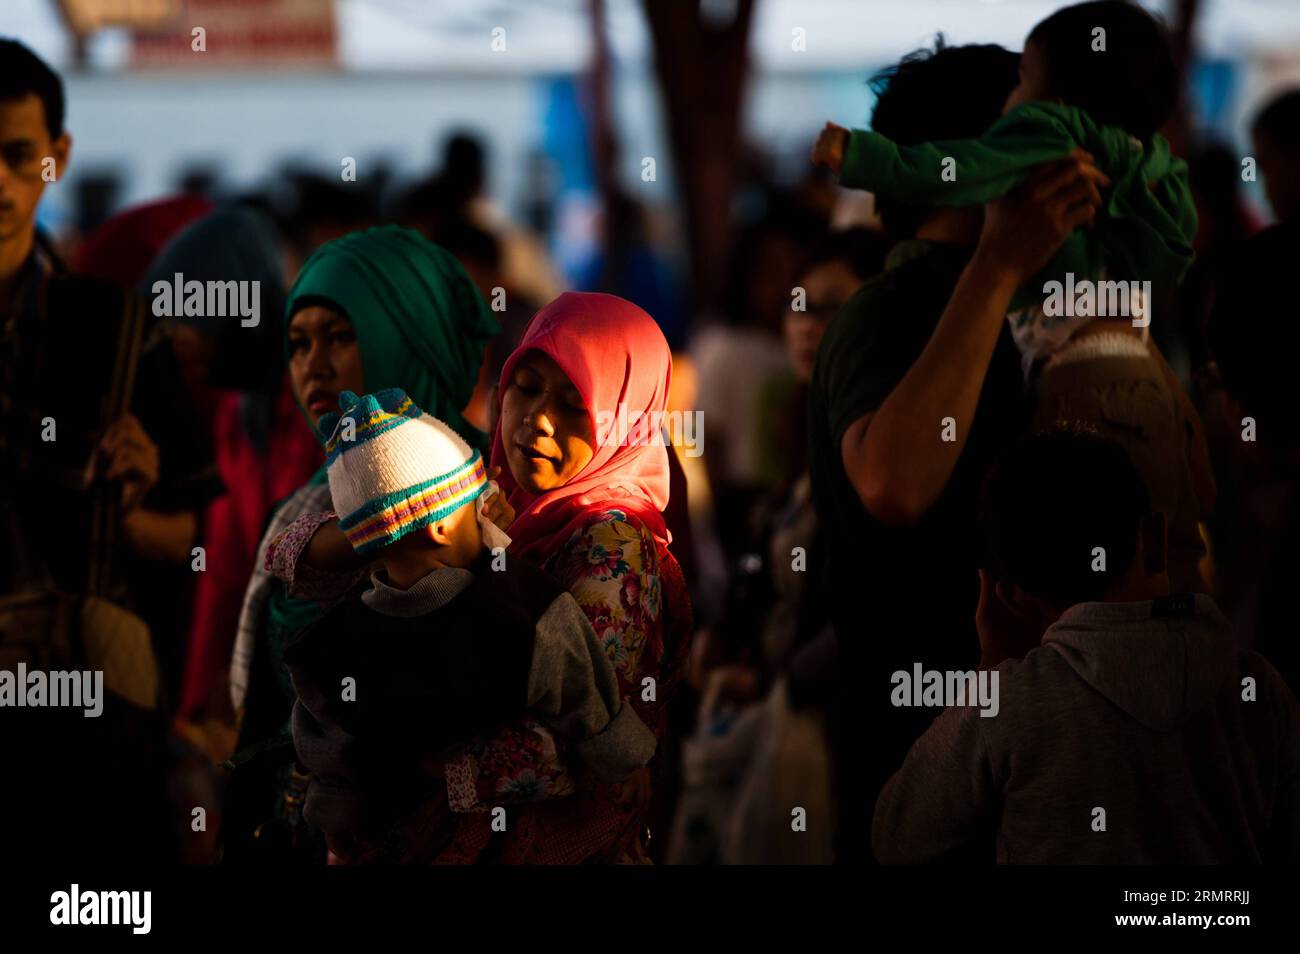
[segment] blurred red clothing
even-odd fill
[[[182,195],[129,208],[107,219],[84,239],[73,256],[72,268],[74,272],[112,281],[125,288],[134,289],[158,254],[171,238],[185,226],[212,210],[213,202],[200,196]]]
[[[226,712],[229,708],[228,669],[245,590],[252,572],[260,539],[270,507],[303,485],[323,463],[323,452],[296,403],[286,374],[276,404],[267,448],[257,451],[243,429],[239,391],[217,391],[211,419],[217,466],[228,492],[211,503],[205,513],[203,540],[207,565],[197,582],[179,715],[187,720]]]

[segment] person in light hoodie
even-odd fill
[[[1258,654],[1242,649],[1210,596],[1171,596],[1166,566],[1166,527],[1163,515],[1151,513],[1143,483],[1123,449],[1086,433],[1059,430],[1026,440],[988,476],[980,509],[988,555],[977,618],[984,668],[996,668],[1001,679],[998,716],[985,719],[974,705],[946,709],[920,738],[880,794],[873,820],[873,849],[883,863],[918,863],[940,859],[992,835],[998,863],[1226,863],[1295,862],[1300,853],[1300,707],[1274,668]]]

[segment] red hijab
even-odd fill
[[[99,226],[86,237],[73,257],[72,266],[74,272],[102,278],[133,290],[146,275],[150,265],[169,241],[187,225],[211,211],[214,203],[203,197],[182,195],[133,207],[114,215]]]
[[[529,351],[540,351],[553,359],[574,385],[586,406],[597,441],[592,460],[566,484],[537,496],[518,486],[508,466],[498,414],[490,462],[503,468],[497,479],[517,515],[509,530],[513,553],[540,561],[560,550],[591,512],[617,508],[640,519],[662,545],[671,541],[661,512],[669,499],[669,450],[662,442],[637,440],[639,429],[632,426],[637,412],[644,416],[665,412],[671,373],[671,352],[657,323],[640,307],[610,294],[565,292],[534,316],[522,340],[504,364],[499,382],[498,413],[516,364]],[[610,432],[612,439],[601,441],[601,417],[619,416],[621,404],[626,407],[628,437],[622,440],[617,426]]]

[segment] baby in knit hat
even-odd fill
[[[327,414],[320,422],[331,494],[341,529],[357,554],[372,554],[382,565],[290,644],[285,657],[298,697],[291,720],[298,758],[311,774],[303,816],[323,831],[334,855],[346,860],[380,860],[399,850],[410,861],[410,844],[392,848],[396,826],[436,799],[444,784],[437,766],[447,749],[530,715],[573,744],[577,755],[603,781],[620,782],[647,763],[655,750],[654,736],[620,697],[616,677],[588,619],[572,595],[538,569],[486,549],[484,537],[498,531],[481,517],[477,503],[489,485],[482,457],[446,424],[421,411],[402,390],[391,389],[360,397],[346,390],[339,397],[342,414]]]

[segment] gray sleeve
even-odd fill
[[[317,717],[301,697],[294,704],[291,721],[295,748],[299,760],[310,774],[303,810],[305,819],[329,835],[357,830],[360,820],[360,806],[353,780],[351,753],[353,739],[337,725]]]
[[[587,617],[571,594],[565,593],[555,599],[537,625],[528,689],[528,705],[532,713],[563,737],[576,743],[576,754],[606,781],[619,781],[648,762],[656,747],[655,737],[620,695],[617,677]]]
[[[982,739],[979,709],[957,706],[944,711],[915,743],[898,771],[887,781],[876,804],[872,829],[872,845],[878,861],[885,864],[918,864],[931,861],[964,844],[979,828],[996,795],[992,771]]]

